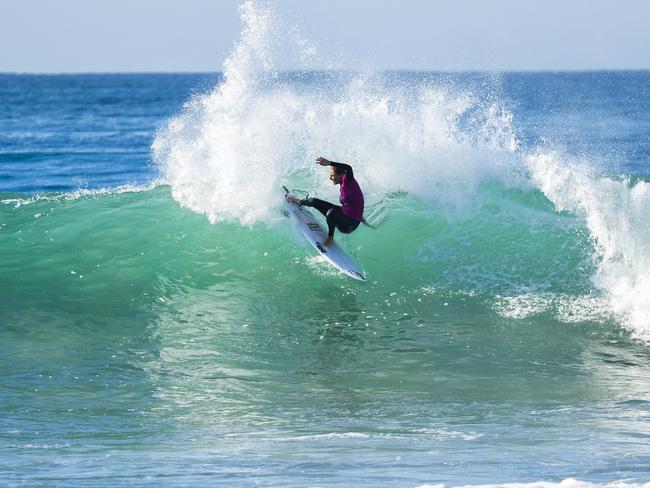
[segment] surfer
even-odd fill
[[[324,166],[329,166],[329,179],[336,185],[340,185],[340,206],[335,204],[312,197],[300,200],[289,197],[301,205],[314,207],[326,217],[328,228],[328,236],[323,243],[326,247],[332,244],[335,229],[346,234],[353,232],[363,220],[364,197],[361,189],[353,174],[352,167],[346,164],[330,161],[323,157],[318,157],[315,163]]]

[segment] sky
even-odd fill
[[[278,0],[265,0],[279,15],[289,38],[296,29],[318,50],[309,68],[423,70],[446,71],[469,70],[506,71],[553,70],[650,69],[650,1],[637,0]],[[241,33],[240,0],[0,0],[0,72],[64,73],[69,72],[219,72]],[[302,69],[289,56],[276,59],[276,69]]]

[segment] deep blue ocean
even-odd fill
[[[532,488],[650,487],[650,72],[470,73],[306,71],[278,72],[258,56],[265,35],[248,28],[219,74],[0,75],[0,486],[56,486],[450,486],[515,484]],[[366,219],[375,226],[336,238],[363,267],[369,281],[360,284],[335,271],[312,252],[282,213],[282,184],[333,201],[339,196],[315,158],[321,156],[351,164],[366,196]]]

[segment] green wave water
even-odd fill
[[[33,197],[2,195],[0,246],[3,250],[4,290],[0,311],[2,319],[1,358],[5,418],[1,445],[22,480],[47,483],[71,476],[80,483],[131,483],[136,479],[183,485],[208,475],[242,484],[252,474],[269,485],[328,479],[328,483],[388,483],[396,479],[425,482],[433,465],[447,482],[552,478],[558,466],[584,466],[575,475],[595,481],[642,475],[642,467],[616,472],[616,454],[600,454],[600,464],[593,462],[594,434],[608,444],[620,423],[632,423],[649,408],[643,400],[649,353],[604,310],[594,316],[589,274],[594,271],[592,242],[575,216],[557,214],[538,191],[513,191],[494,185],[482,189],[482,203],[473,216],[452,218],[401,193],[370,208],[379,229],[362,229],[341,241],[364,266],[370,281],[358,284],[319,261],[280,212],[280,191],[275,224],[209,223],[205,217],[177,206],[168,186]],[[644,442],[628,445],[628,455],[641,463],[648,453]],[[480,462],[453,453],[481,450]],[[545,454],[536,461],[528,457],[532,446]],[[598,478],[598,465],[604,465],[605,479]],[[368,461],[383,463],[376,471]]]
[[[382,295],[397,287],[410,291],[425,290],[430,299],[456,294],[476,302],[493,300],[496,296],[538,292],[575,295],[589,294],[593,288],[588,279],[594,270],[592,242],[578,219],[569,215],[558,215],[540,193],[505,189],[494,186],[484,188],[481,205],[472,216],[446,215],[446,210],[427,207],[403,194],[392,195],[368,210],[379,224],[376,230],[365,228],[350,236],[339,236],[343,244],[363,265],[372,284],[359,289],[311,253],[280,212],[281,191],[275,203],[276,219],[270,224],[210,223],[203,217],[178,206],[165,185],[149,188],[29,198],[4,196],[2,208],[2,241],[10,287],[6,303],[16,305],[30,301],[40,309],[68,307],[73,311],[84,304],[98,312],[107,307],[109,316],[117,310],[164,304],[168,296],[186,288],[202,290],[216,286],[234,294],[240,286],[267,288],[279,294],[296,282],[305,290],[298,295],[314,293],[321,286],[331,286]],[[297,300],[295,293],[280,300]]]

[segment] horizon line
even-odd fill
[[[611,72],[650,72],[650,68],[614,68],[562,69],[442,69],[422,69],[392,68],[372,70],[371,72],[388,73],[422,73],[461,74],[508,74],[529,73],[533,74],[556,73],[588,73]],[[222,75],[224,71],[214,70],[131,70],[119,71],[115,70],[99,71],[0,71],[0,75],[51,76],[82,75],[189,75],[193,74]],[[309,70],[297,69],[283,69],[274,72],[279,74],[286,73],[365,73],[369,70],[339,69],[332,70],[324,69],[313,69]]]

